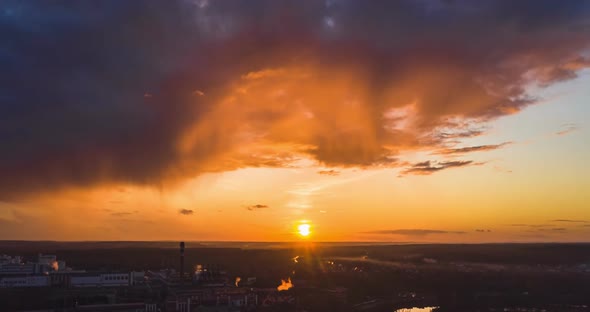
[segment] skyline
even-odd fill
[[[100,4],[78,3],[65,6],[9,0],[0,6],[0,68],[0,142],[0,240],[33,240],[310,241],[474,243],[507,242],[590,242],[590,118],[590,4],[586,1],[480,1],[424,1],[374,2],[339,0],[293,2],[188,0],[163,3],[105,1]]]

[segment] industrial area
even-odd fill
[[[193,242],[184,243],[170,242],[44,242],[4,241],[0,245],[0,266],[0,311],[36,312],[117,311],[129,312],[250,311],[288,311],[299,312],[328,311],[361,312],[393,311],[406,312],[462,312],[483,311],[570,312],[587,311],[590,306],[587,281],[590,274],[589,249],[587,244],[553,244],[425,245],[317,244],[313,243],[289,244],[276,244]]]
[[[292,286],[290,279],[282,281],[276,288],[256,288],[256,277],[244,277],[232,276],[218,264],[198,264],[189,266],[185,264],[185,242],[180,242],[179,270],[169,268],[156,270],[136,271],[89,271],[82,269],[74,269],[67,266],[66,262],[55,255],[40,254],[34,259],[26,259],[20,256],[0,255],[0,289],[9,289],[25,298],[34,292],[38,300],[46,303],[46,307],[33,311],[99,311],[144,312],[171,311],[181,312],[200,311],[250,311],[283,307],[293,307],[296,299],[289,290]],[[0,311],[5,311],[3,305],[0,299]]]

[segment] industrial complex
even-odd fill
[[[74,269],[67,266],[65,262],[56,255],[39,254],[35,260],[25,261],[23,257],[4,255],[0,256],[0,289],[26,292],[35,289],[41,290],[46,298],[47,306],[37,311],[127,311],[131,312],[172,311],[184,312],[195,311],[249,311],[276,306],[291,306],[295,304],[294,296],[285,288],[255,288],[256,277],[231,277],[220,265],[210,264],[197,264],[189,270],[185,269],[184,257],[185,243],[180,242],[180,270],[168,269],[123,272],[119,271],[87,271],[83,269]]]

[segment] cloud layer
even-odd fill
[[[396,229],[394,230],[382,230],[366,232],[364,233],[369,234],[392,235],[416,236],[425,236],[433,234],[464,234],[467,232],[461,231],[449,231],[443,230],[421,229]]]
[[[102,1],[100,6],[76,1],[66,6],[43,2],[3,1],[0,19],[0,140],[0,200],[10,200],[41,191],[115,183],[161,186],[206,172],[226,171],[246,167],[290,167],[303,157],[328,167],[398,166],[397,156],[407,150],[447,148],[449,142],[481,134],[480,124],[519,111],[537,100],[525,91],[529,85],[545,86],[576,77],[576,72],[590,65],[587,52],[590,42],[590,4],[586,1],[326,1],[187,1],[145,2]],[[425,174],[472,163],[468,160],[417,165],[405,172]]]

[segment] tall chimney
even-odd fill
[[[185,244],[184,242],[180,242],[180,274],[181,282],[184,278],[184,258]]]

